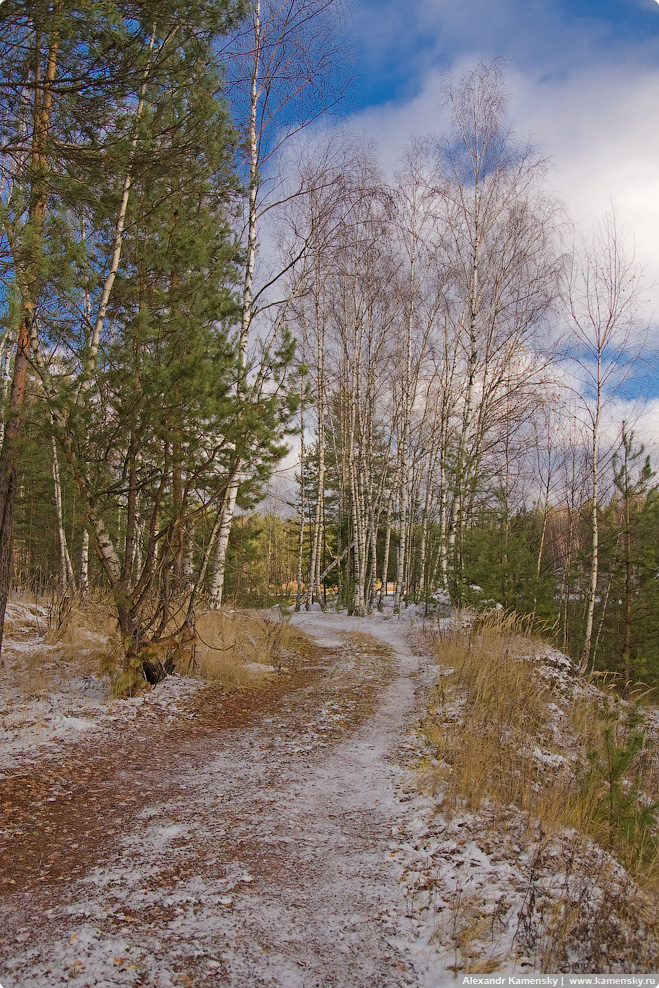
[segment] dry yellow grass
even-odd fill
[[[530,840],[539,823],[545,835],[572,827],[611,851],[645,889],[659,892],[659,855],[656,828],[629,825],[629,818],[602,818],[602,806],[607,784],[596,771],[589,774],[587,752],[595,752],[605,769],[612,755],[606,744],[606,732],[617,709],[632,710],[613,697],[581,694],[566,706],[564,748],[549,728],[551,691],[532,655],[537,645],[518,633],[519,626],[509,615],[495,615],[466,631],[462,629],[436,641],[437,656],[451,671],[437,685],[423,727],[438,762],[426,771],[426,781],[431,790],[442,793],[444,808],[451,813],[463,807],[476,811],[486,800],[492,808],[514,805],[527,814]],[[622,792],[636,785],[642,794],[640,801],[659,803],[659,757],[648,743],[633,760],[621,784]],[[615,743],[622,746],[630,732],[624,715],[616,725]],[[535,756],[539,748],[557,756],[555,765],[545,764]]]
[[[527,854],[525,899],[516,913],[515,949],[533,955],[540,971],[568,970],[576,949],[596,969],[608,970],[609,954],[626,958],[634,971],[654,970],[659,933],[657,827],[649,819],[641,821],[643,805],[659,799],[657,749],[648,741],[619,775],[621,812],[611,812],[607,799],[616,772],[605,773],[633,737],[637,722],[630,705],[592,690],[573,689],[575,679],[555,677],[534,656],[539,648],[509,616],[494,618],[435,640],[438,659],[447,670],[436,685],[423,727],[435,757],[423,766],[425,785],[434,793],[446,819],[472,811],[483,821],[483,843],[512,840],[515,855]],[[451,905],[454,922],[450,937],[456,951],[456,970],[469,973],[496,971],[501,959],[493,932],[483,926],[484,906],[477,896],[472,902],[460,889]],[[564,710],[558,734],[552,727],[552,701]],[[625,795],[634,794],[628,806]]]
[[[196,639],[195,660],[189,669],[189,674],[210,681],[220,681],[230,686],[257,686],[266,682],[269,674],[286,672],[296,661],[297,650],[303,637],[288,626],[285,621],[251,611],[221,610],[204,612],[196,621]]]
[[[56,646],[61,659],[70,664],[83,664],[90,669],[99,658],[116,645],[115,639],[118,631],[116,613],[112,605],[90,601],[74,600],[62,611],[59,622],[46,633],[43,643]]]
[[[523,809],[531,809],[535,799],[539,771],[531,753],[537,738],[545,732],[547,689],[538,679],[529,654],[529,643],[512,632],[485,624],[470,634],[459,632],[437,643],[442,662],[453,670],[437,687],[431,715],[424,726],[426,733],[446,767],[439,769],[438,777],[449,781],[444,786],[447,800],[455,805],[458,801],[475,810],[486,797],[495,804],[514,804]],[[460,717],[455,716],[456,701],[460,707]]]
[[[3,653],[5,681],[28,699],[39,698],[50,690],[61,688],[69,680],[77,676],[92,676],[98,674],[100,660],[107,655],[116,626],[111,609],[104,605],[68,600],[63,607],[36,610],[34,600],[10,601],[6,623]]]
[[[28,698],[37,697],[75,675],[95,675],[108,676],[112,684],[121,676],[125,663],[117,626],[116,612],[111,604],[74,598],[53,601],[35,622],[33,601],[9,609],[6,631],[5,677]],[[306,636],[290,628],[283,619],[254,611],[229,609],[202,613],[197,619],[194,638],[194,661],[189,646],[179,648],[175,668],[178,673],[212,681],[220,681],[230,688],[264,685],[272,675],[285,672],[297,663],[305,648]],[[165,657],[177,635],[166,635],[163,641],[150,647],[154,657]],[[172,616],[172,632],[183,615],[182,611]],[[21,649],[12,653],[11,640],[21,644]],[[32,640],[33,647],[25,647]]]

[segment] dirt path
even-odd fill
[[[8,773],[0,803],[5,809],[0,981],[5,988],[39,988],[66,983],[81,986],[230,986],[236,988],[397,988],[418,983],[408,957],[391,945],[406,908],[389,859],[391,827],[405,817],[407,806],[399,791],[404,734],[417,709],[416,685],[419,662],[396,621],[362,623],[314,613],[296,618],[320,645],[314,663],[286,688],[274,686],[267,698],[236,697],[230,702],[208,690],[201,718],[168,728],[138,722],[67,749],[67,757],[38,771]]]

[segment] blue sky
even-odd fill
[[[357,65],[354,105],[362,109],[390,101],[408,100],[419,93],[428,74],[442,68],[449,68],[471,56],[484,57],[507,56],[510,66],[522,72],[559,79],[586,69],[602,70],[609,66],[628,66],[632,72],[659,68],[659,4],[652,0],[524,0],[356,0],[352,10],[352,33]]]
[[[395,160],[411,134],[442,128],[436,96],[441,73],[472,68],[480,60],[504,55],[507,61],[514,127],[524,136],[530,135],[554,162],[554,182],[570,207],[576,207],[575,221],[588,225],[614,202],[627,232],[635,238],[640,258],[647,262],[659,257],[659,3],[652,0],[463,0],[353,0],[351,30],[355,61],[355,80],[351,98],[344,111],[348,123],[373,136],[387,164]]]
[[[585,236],[596,230],[601,215],[614,206],[629,246],[645,269],[648,287],[642,314],[650,326],[654,347],[659,353],[659,3],[652,0],[470,0],[353,0],[351,25],[355,78],[352,95],[343,112],[346,125],[373,140],[386,167],[393,168],[410,136],[443,129],[437,94],[443,72],[459,73],[500,55],[506,59],[513,128],[524,138],[529,137],[552,161],[549,183]],[[659,438],[659,367],[648,392],[654,400],[654,430]]]
[[[385,164],[392,167],[411,135],[443,128],[436,97],[442,73],[472,69],[480,59],[506,58],[513,126],[523,138],[529,136],[552,161],[551,183],[570,210],[576,223],[587,233],[596,226],[599,217],[613,205],[641,263],[648,267],[648,281],[659,281],[659,3],[652,0],[476,0],[353,0],[351,32],[356,64],[353,91],[344,112],[348,125],[374,138]],[[652,309],[659,311],[659,290],[652,293]]]

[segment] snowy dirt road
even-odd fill
[[[318,643],[311,665],[285,688],[274,686],[266,703],[251,696],[214,708],[212,689],[205,691],[200,717],[167,725],[143,717],[113,724],[66,748],[42,765],[27,764],[8,771],[2,787],[0,981],[5,988],[43,988],[66,983],[78,986],[175,986],[253,988],[388,988],[420,984],[400,934],[406,908],[390,855],[392,829],[410,812],[401,786],[406,758],[406,731],[420,708],[420,658],[399,621],[375,619],[365,622],[311,612],[293,620]]]

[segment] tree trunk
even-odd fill
[[[304,445],[304,423],[303,404],[301,405],[300,424],[301,433],[300,440],[300,522],[299,527],[298,550],[297,577],[296,584],[296,602],[295,607],[296,611],[300,610],[302,599],[303,554],[304,540],[305,516],[305,501],[306,497],[305,486],[305,467],[304,458],[305,454]],[[311,586],[308,591],[311,592]]]
[[[237,388],[242,389],[242,377],[246,369],[248,336],[253,316],[253,289],[257,242],[257,199],[259,184],[259,146],[257,128],[257,117],[260,94],[261,33],[260,0],[255,0],[253,9],[254,23],[254,45],[250,89],[249,132],[249,190],[247,228],[247,237],[240,337],[239,341],[240,355],[240,379]],[[214,562],[213,586],[211,596],[213,606],[219,608],[222,602],[227,548],[239,487],[241,464],[239,460],[236,464],[223,505],[223,514]]]
[[[87,597],[89,590],[89,532],[85,525],[82,534],[82,543],[80,561],[80,579],[79,583],[80,591],[83,597]]]
[[[598,442],[599,410],[598,408],[593,429],[592,444],[592,494],[591,523],[592,527],[590,576],[585,626],[584,644],[580,662],[580,672],[585,673],[588,669],[591,658],[592,641],[595,605],[596,601],[599,564],[598,494],[599,488],[598,455]]]
[[[22,431],[22,414],[28,370],[29,348],[32,335],[38,285],[37,254],[42,237],[48,194],[48,161],[46,155],[46,142],[52,111],[52,88],[55,78],[59,45],[60,2],[55,2],[52,12],[53,22],[44,78],[41,80],[40,52],[37,46],[34,84],[32,162],[34,177],[28,210],[28,226],[34,242],[34,260],[28,273],[22,299],[23,313],[18,332],[17,346],[10,390],[9,410],[0,455],[0,656],[2,645],[4,621],[12,574],[13,524],[20,436]]]
[[[541,534],[536,564],[536,570],[534,594],[532,614],[536,614],[542,563],[543,556],[549,517],[551,481],[551,467],[552,463],[551,450],[549,448],[548,453],[546,483],[545,485]]]
[[[309,581],[310,587],[308,601],[313,601],[314,592],[324,610],[320,578],[324,515],[325,457],[325,434],[324,430],[325,400],[324,392],[325,384],[324,362],[325,358],[324,317],[320,310],[320,292],[317,286],[316,300],[317,351],[316,355],[317,373],[317,416],[318,420],[317,441],[318,458],[317,501],[313,527]]]
[[[385,540],[381,574],[381,585],[378,603],[378,610],[382,612],[384,605],[384,597],[387,593],[387,582],[389,561],[390,549],[392,521],[391,514],[391,501],[388,497],[387,506]]]
[[[75,578],[67,543],[64,525],[61,482],[55,437],[51,437],[52,471],[58,532],[58,539],[60,554],[60,582],[63,593],[70,588],[75,592]]]
[[[225,579],[226,559],[228,544],[238,488],[238,484],[232,480],[225,494],[219,514],[219,524],[217,528],[214,561],[209,601],[210,607],[217,610],[221,606]]]
[[[409,454],[411,418],[413,398],[411,394],[412,360],[412,333],[414,321],[416,242],[414,239],[411,252],[410,265],[409,301],[407,317],[404,363],[401,436],[399,467],[400,489],[400,537],[397,556],[397,566],[396,589],[394,599],[394,613],[400,613],[405,585],[405,576],[408,549],[407,532],[409,517],[409,499],[410,469]]]

